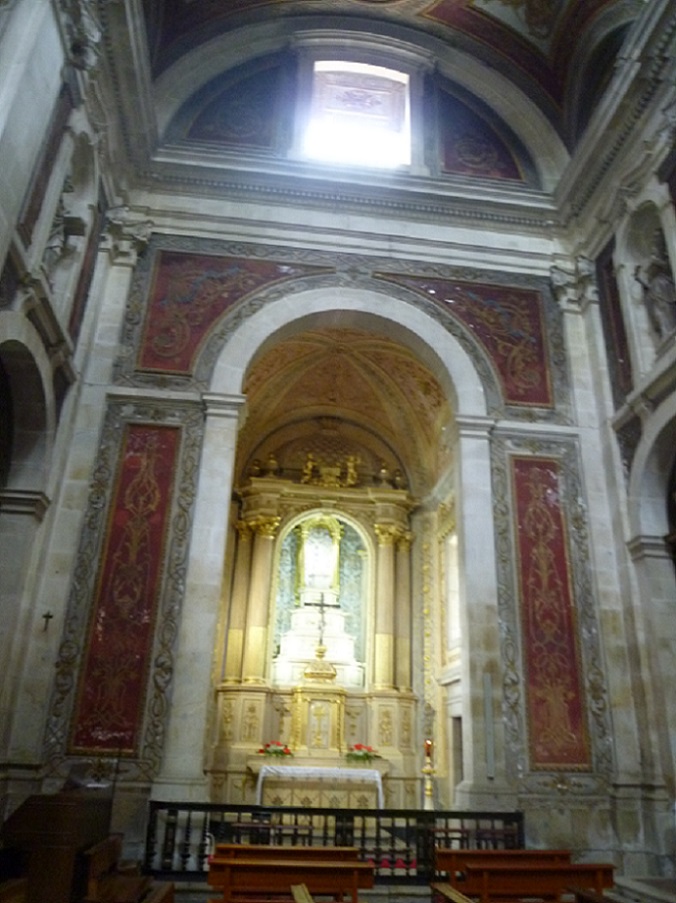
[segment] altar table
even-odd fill
[[[313,805],[319,807],[337,805],[343,808],[359,808],[370,805],[364,800],[372,798],[371,806],[379,808],[384,808],[384,796],[380,770],[367,768],[276,765],[267,764],[260,767],[256,790],[256,804],[306,805],[306,800],[295,799],[296,793],[303,791],[305,797],[314,796]],[[277,793],[276,801],[268,794],[264,802],[265,782],[276,782]]]

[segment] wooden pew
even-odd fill
[[[223,859],[241,858],[254,859],[265,859],[324,860],[347,860],[354,861],[359,859],[359,852],[358,847],[283,845],[271,845],[216,843],[211,861],[216,862]]]
[[[501,899],[531,897],[558,902],[571,885],[601,893],[603,889],[613,887],[614,865],[602,863],[539,863],[467,865],[466,870],[466,883],[463,888],[463,893],[479,897],[481,903],[488,903],[492,899]]]
[[[27,885],[28,883],[26,878],[14,878],[0,882],[0,903],[25,903],[27,894]]]
[[[572,860],[570,850],[560,849],[532,849],[504,850],[452,849],[439,847],[435,851],[435,869],[437,873],[448,875],[448,883],[465,893],[470,892],[467,886],[467,866],[489,864],[516,864],[537,866],[538,863],[568,863]]]
[[[314,900],[307,887],[304,883],[297,885],[292,885],[291,888],[294,903],[314,903]]]
[[[122,841],[121,835],[111,835],[85,851],[83,855],[86,871],[86,890],[82,903],[174,903],[174,885],[170,882],[154,882],[150,876],[142,875],[138,863],[132,863],[121,861]]]
[[[252,858],[211,858],[207,879],[209,886],[222,889],[224,903],[250,903],[286,892],[290,896],[291,885],[305,884],[310,894],[330,895],[339,901],[349,895],[353,903],[358,903],[358,890],[374,887],[374,866],[368,863],[347,859],[280,858],[270,859],[261,856]]]
[[[434,896],[439,895],[451,903],[475,903],[471,899],[447,882],[435,882],[430,885]],[[295,903],[300,903],[300,901],[295,901]]]

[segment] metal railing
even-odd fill
[[[360,860],[374,863],[376,882],[383,884],[427,883],[434,878],[434,848],[518,849],[524,846],[523,814],[519,812],[477,812],[410,810],[379,810],[249,806],[151,801],[144,863],[147,873],[164,880],[205,882],[209,855],[215,843],[353,846],[359,848]]]

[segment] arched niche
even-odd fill
[[[360,523],[347,512],[318,508],[294,516],[280,531],[275,555],[270,614],[270,659],[272,685],[297,685],[306,669],[315,662],[318,652],[336,671],[336,685],[363,689],[368,676],[367,663],[371,654],[369,639],[371,635],[375,563],[375,546],[372,538]]]
[[[462,634],[463,654],[478,642],[485,642],[486,622],[492,623],[497,594],[492,537],[492,516],[489,435],[492,419],[486,416],[486,392],[470,354],[436,317],[404,300],[379,291],[336,286],[293,292],[270,300],[234,325],[215,358],[209,396],[233,398],[245,389],[251,368],[286,340],[314,328],[347,327],[385,336],[406,348],[435,375],[457,420],[449,425],[457,451],[457,471],[469,501],[458,508],[458,567],[464,572],[459,591],[462,607],[471,603],[477,618],[468,618],[469,629]],[[243,465],[233,467],[236,495],[245,501],[229,510],[232,553],[225,554],[227,583],[222,592],[224,610],[219,651],[226,648],[221,682],[217,685],[214,724],[219,725],[210,768],[216,793],[239,799],[237,776],[256,763],[258,746],[265,741],[290,738],[291,697],[296,687],[275,688],[268,678],[271,581],[280,534],[303,512],[328,509],[350,515],[341,498],[341,487],[316,487],[303,480],[302,467],[279,473],[276,461],[263,460],[263,469],[252,474]],[[419,669],[423,659],[422,640],[423,626],[418,622],[412,631],[413,597],[419,601],[411,581],[421,582],[420,570],[413,579],[410,557],[415,524],[409,525],[409,498],[407,490],[387,482],[381,486],[370,472],[367,485],[352,491],[362,510],[353,515],[371,541],[379,575],[373,588],[374,679],[355,695],[355,722],[346,726],[345,742],[367,742],[386,751],[394,804],[407,800],[407,781],[418,774],[419,749],[414,741],[423,728],[418,723],[424,677],[417,678],[417,691],[401,662],[415,660]],[[484,693],[479,672],[487,658],[498,653],[497,643],[494,650],[485,645],[475,670],[468,658],[464,673],[463,717],[471,731],[468,746],[481,741],[481,726],[473,723],[473,696]],[[428,484],[430,498],[423,516],[432,520],[420,530],[435,530],[436,509],[452,490],[452,475],[439,498]],[[200,486],[200,493],[210,494],[207,479]],[[363,510],[370,504],[374,514],[364,516]],[[340,757],[340,743],[330,754]],[[440,432],[432,441],[446,441]],[[467,772],[467,781],[479,778]],[[319,755],[304,749],[302,755]]]
[[[667,348],[676,329],[676,292],[665,232],[658,207],[652,200],[646,200],[635,208],[619,232],[615,257],[627,331],[631,338],[631,351],[637,372],[646,373],[654,365],[656,360]]]
[[[47,476],[54,429],[54,401],[51,391],[51,377],[49,365],[40,340],[33,328],[20,315],[9,312],[0,317],[0,360],[3,370],[3,391],[7,394],[3,404],[11,413],[11,438],[3,450],[5,478],[5,490],[40,495],[47,491]]]

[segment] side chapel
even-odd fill
[[[79,768],[115,776],[114,828],[140,850],[149,800],[282,805],[523,811],[528,845],[562,847],[614,861],[625,874],[674,875],[676,778],[676,7],[672,0],[334,0],[239,0],[0,0],[0,775],[3,819],[32,793],[56,791]],[[361,768],[348,758],[357,746],[377,754]],[[429,799],[422,771],[434,749]]]

